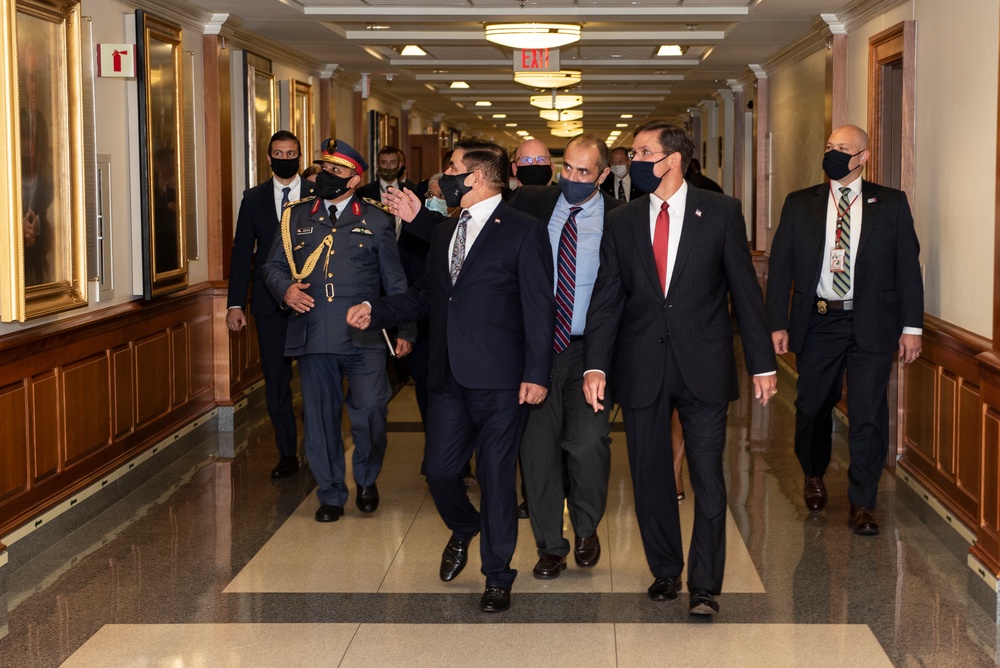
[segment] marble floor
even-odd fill
[[[644,593],[651,580],[639,539],[620,421],[615,425],[608,511],[599,529],[604,554],[595,569],[581,570],[574,563],[556,580],[541,581],[530,576],[536,557],[528,520],[522,520],[514,566],[519,569],[510,612],[488,615],[477,610],[483,585],[476,548],[465,571],[451,584],[437,579],[438,559],[449,534],[438,517],[419,471],[423,438],[411,386],[404,387],[390,404],[390,444],[379,486],[382,499],[377,513],[363,516],[349,499],[345,517],[334,524],[318,524],[312,519],[317,503],[307,468],[291,479],[272,482],[267,474],[277,458],[260,390],[252,395],[249,407],[236,413],[236,432],[222,433],[211,419],[170,446],[174,454],[151,478],[88,521],[73,525],[73,510],[63,517],[67,535],[25,563],[12,563],[0,569],[0,667],[138,667],[323,666],[619,666],[995,666],[999,646],[994,597],[966,566],[967,544],[888,470],[882,479],[879,508],[880,536],[856,537],[847,527],[845,443],[839,422],[835,459],[826,480],[832,497],[825,513],[810,516],[801,498],[801,475],[791,450],[794,385],[782,371],[779,396],[766,410],[742,398],[730,408],[726,470],[729,488],[727,571],[718,617],[690,618],[685,594],[673,602],[651,602]],[[681,505],[681,520],[689,528],[695,503],[690,495]]]

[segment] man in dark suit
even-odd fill
[[[382,201],[382,196],[389,188],[417,190],[416,184],[400,176],[403,167],[400,158],[401,154],[398,148],[391,146],[385,146],[380,149],[377,155],[377,176],[369,184],[357,188],[357,195],[361,198],[368,198],[378,201]]]
[[[629,174],[631,161],[628,157],[628,151],[623,147],[617,147],[610,152],[610,164],[611,176],[603,181],[601,185],[602,190],[622,203],[626,203],[645,194],[636,187]]]
[[[583,568],[594,567],[600,558],[601,545],[596,531],[606,509],[610,463],[610,427],[607,413],[591,411],[582,393],[584,343],[583,338],[587,310],[599,266],[599,248],[605,221],[620,202],[598,189],[608,174],[609,152],[604,141],[589,133],[572,138],[566,147],[559,185],[519,187],[508,205],[548,221],[549,240],[554,253],[556,312],[552,385],[546,401],[531,409],[521,447],[522,470],[526,485],[531,524],[539,559],[532,572],[537,579],[557,578],[566,567],[570,544],[563,536],[563,508],[567,501],[575,537],[573,549],[576,563]]]
[[[720,193],[724,192],[721,186],[713,180],[706,176],[702,173],[700,161],[693,157],[685,175],[686,180],[695,187]]]
[[[251,304],[258,339],[261,365],[265,383],[265,398],[280,458],[270,475],[276,479],[290,476],[298,471],[296,422],[293,411],[290,384],[292,376],[292,360],[284,355],[288,311],[282,309],[265,285],[262,269],[270,251],[283,207],[311,191],[310,184],[303,184],[298,174],[300,163],[300,143],[293,133],[283,130],[274,134],[270,140],[267,158],[274,176],[265,182],[245,191],[238,216],[232,251],[228,295],[227,327],[235,333],[247,325],[246,309],[248,288],[252,285]]]
[[[923,318],[923,287],[919,264],[919,246],[905,193],[861,180],[861,172],[869,157],[867,134],[858,127],[849,125],[836,129],[828,139],[823,165],[830,182],[788,194],[771,248],[767,297],[767,312],[776,354],[795,352],[799,375],[796,408],[795,450],[805,475],[804,498],[809,511],[820,512],[827,504],[827,493],[823,479],[831,457],[832,410],[841,398],[845,369],[847,373],[849,429],[849,523],[855,534],[876,535],[879,529],[873,514],[881,472],[886,460],[888,445],[887,386],[894,352],[905,365],[920,356]]]
[[[614,399],[622,405],[638,522],[647,560],[655,579],[647,594],[654,600],[676,599],[684,564],[672,460],[671,415],[676,408],[682,422],[695,502],[695,517],[687,570],[691,614],[707,615],[717,613],[725,562],[726,491],[723,468],[728,403],[738,397],[739,387],[734,357],[730,302],[738,320],[748,369],[753,376],[755,395],[764,405],[776,391],[776,364],[764,314],[764,305],[751,260],[739,200],[690,187],[682,178],[694,148],[683,129],[659,120],[640,124],[634,134],[631,175],[639,188],[651,193],[613,211],[605,228],[601,246],[600,269],[587,316],[584,391],[593,410],[604,410],[606,380],[612,384]]]
[[[452,535],[442,555],[440,578],[449,582],[466,566],[471,539],[481,531],[480,549],[486,588],[479,605],[484,612],[502,611],[510,607],[510,589],[518,571],[510,568],[517,537],[516,492],[516,458],[529,407],[545,400],[552,366],[554,314],[552,255],[544,223],[508,207],[500,198],[508,177],[508,158],[505,149],[483,139],[466,139],[458,142],[441,186],[449,205],[462,205],[462,214],[439,225],[434,233],[425,274],[405,295],[391,295],[353,307],[347,317],[353,326],[376,328],[430,316],[429,420],[425,456],[426,476],[437,508]],[[461,474],[474,451],[482,497],[479,513],[470,503]]]
[[[374,298],[381,291],[394,295],[406,291],[406,278],[399,260],[392,215],[357,198],[354,191],[368,165],[350,145],[329,138],[323,142],[320,162],[323,168],[315,183],[315,195],[294,202],[286,208],[264,269],[265,280],[274,297],[293,312],[287,327],[285,355],[298,357],[304,410],[305,449],[311,472],[316,480],[320,505],[314,517],[319,522],[336,522],[343,513],[347,492],[341,412],[346,401],[354,444],[353,473],[357,487],[356,505],[363,513],[375,512],[380,500],[376,482],[387,446],[386,419],[391,390],[386,372],[386,342],[381,331],[362,332],[349,328],[344,319],[349,307],[360,299]],[[402,321],[394,352],[401,356],[409,353],[416,329]],[[344,396],[342,379],[346,378],[350,388]]]

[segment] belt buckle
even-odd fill
[[[824,300],[817,300],[817,310],[819,314],[825,315],[828,311],[828,303]]]

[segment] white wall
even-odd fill
[[[849,34],[849,121],[865,127],[867,123],[868,37],[907,19],[916,20],[915,183],[911,205],[921,246],[921,261],[925,271],[925,311],[981,335],[992,338],[992,316],[995,221],[998,69],[1000,6],[995,0],[912,0]]]

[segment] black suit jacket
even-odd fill
[[[613,174],[610,174],[601,185],[600,187],[603,191],[617,200],[617,192],[615,186],[615,178]],[[629,202],[640,198],[644,193],[636,187],[634,181],[630,181],[630,189]]]
[[[522,186],[515,190],[508,203],[510,207],[527,213],[545,222],[549,223],[561,193],[561,189],[557,184],[547,186]],[[624,203],[602,192],[606,222],[611,211]]]
[[[262,268],[267,259],[279,222],[275,209],[273,178],[245,191],[238,215],[231,257],[231,270],[229,280],[227,306],[245,308],[247,304],[247,289],[252,285],[250,311],[256,316],[269,315],[278,311],[279,305],[265,285]],[[302,179],[299,196],[306,197],[311,191],[311,184]]]
[[[749,252],[745,226],[739,200],[688,186],[684,219],[676,261],[665,298],[654,263],[650,230],[649,195],[641,197],[612,212],[602,237],[601,264],[588,315],[585,339],[585,368],[608,372],[616,401],[629,409],[649,406],[659,394],[666,365],[666,339],[668,335],[685,385],[701,402],[720,403],[738,398],[738,380],[735,365],[729,305],[730,299],[738,320],[748,369],[752,375],[776,370],[772,341],[765,324],[764,305]]]
[[[468,250],[456,283],[451,283],[449,246],[458,222],[455,218],[447,219],[434,230],[425,273],[407,293],[372,300],[371,328],[385,327],[404,322],[429,318],[429,390],[440,389],[445,383],[447,364],[459,385],[472,389],[518,389],[523,381],[548,387],[551,372],[555,310],[554,304],[552,255],[545,224],[500,202],[473,245]]]
[[[381,192],[379,178],[376,176],[372,182],[360,187],[356,191],[356,195],[361,198],[368,198],[381,202]],[[417,188],[416,184],[406,179],[399,180],[400,189],[408,189],[415,192]]]
[[[856,256],[852,258],[853,324],[857,343],[864,350],[872,352],[891,352],[897,350],[902,327],[922,328],[923,324],[923,286],[919,263],[919,245],[906,195],[898,190],[863,181],[861,231]],[[770,253],[767,292],[767,312],[771,331],[789,330],[790,348],[795,353],[801,352],[821,273],[829,258],[825,243],[828,203],[831,197],[829,184],[825,183],[791,193],[786,198]]]

